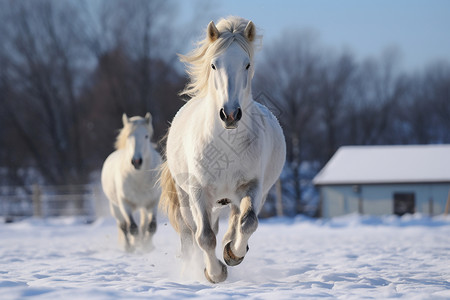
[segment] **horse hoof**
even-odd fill
[[[240,264],[243,260],[245,256],[240,258],[235,256],[231,249],[231,242],[228,242],[224,248],[224,251],[223,256],[226,263],[230,266],[235,266]],[[246,250],[248,253],[249,248],[247,244],[247,248]]]
[[[222,271],[220,275],[213,278],[209,275],[206,268],[204,270],[204,274],[207,280],[212,283],[214,284],[225,281],[227,277],[227,268],[224,264],[220,262],[220,263],[222,267]]]

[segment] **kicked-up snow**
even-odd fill
[[[10,224],[0,224],[0,299],[178,299],[187,298],[224,299],[236,298],[273,299],[450,299],[450,217],[440,217],[431,218],[419,215],[399,217],[371,217],[351,215],[329,220],[318,220],[302,218],[264,220],[251,238],[249,244],[250,249],[241,265],[228,268],[228,280],[219,284],[211,284],[203,277],[202,270],[196,270],[189,266],[184,266],[178,257],[179,238],[170,225],[161,220],[154,241],[156,249],[149,253],[124,253],[117,244],[117,229],[113,218],[101,219],[90,225],[86,225],[76,219],[29,219]],[[222,223],[222,230],[227,225]]]

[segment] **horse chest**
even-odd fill
[[[148,203],[149,199],[157,198],[155,188],[154,189],[155,183],[153,179],[148,176],[137,176],[129,175],[124,178],[123,185],[123,190],[124,196],[127,200],[135,203],[141,205]]]
[[[250,146],[240,149],[237,147],[241,144],[229,143],[223,140],[215,139],[198,150],[196,154],[197,158],[196,172],[201,181],[203,186],[207,186],[218,191],[235,190],[238,182],[255,177],[257,163],[254,156],[250,152]]]

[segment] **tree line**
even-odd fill
[[[189,50],[185,45],[204,25],[192,20],[184,29],[174,28],[172,20],[178,16],[174,1],[63,1],[37,0],[33,1],[0,1],[0,8],[0,179],[0,185],[27,186],[35,182],[51,184],[81,184],[93,181],[105,158],[112,151],[115,137],[121,126],[121,114],[143,115],[148,111],[152,112],[155,131],[154,142],[159,141],[165,134],[171,120],[183,102],[177,94],[186,83],[186,76],[177,61],[176,52]],[[288,210],[294,214],[305,212],[312,177],[341,145],[421,144],[450,142],[450,65],[443,61],[431,64],[422,71],[404,73],[399,66],[400,57],[394,50],[388,50],[376,58],[359,60],[350,52],[328,50],[310,31],[291,31],[264,45],[264,50],[258,56],[253,91],[255,99],[268,105],[278,117],[285,134],[287,145],[287,161],[282,183]]]
[[[266,46],[261,62],[257,70],[256,89],[265,90],[264,95],[270,95],[269,106],[275,104],[286,137],[287,149],[286,177],[282,186],[289,202],[286,209],[293,214],[306,212],[306,206],[314,196],[310,192],[312,179],[341,145],[439,144],[450,142],[450,64],[444,60],[431,63],[421,71],[405,72],[400,67],[401,57],[396,49],[390,48],[381,53],[379,57],[358,60],[348,51],[331,51],[319,43],[316,35],[311,31],[300,31],[288,32],[271,44]]]

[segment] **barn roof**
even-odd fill
[[[341,147],[313,180],[314,185],[369,184],[414,183],[450,182],[450,145],[415,145],[413,146],[347,146]]]

